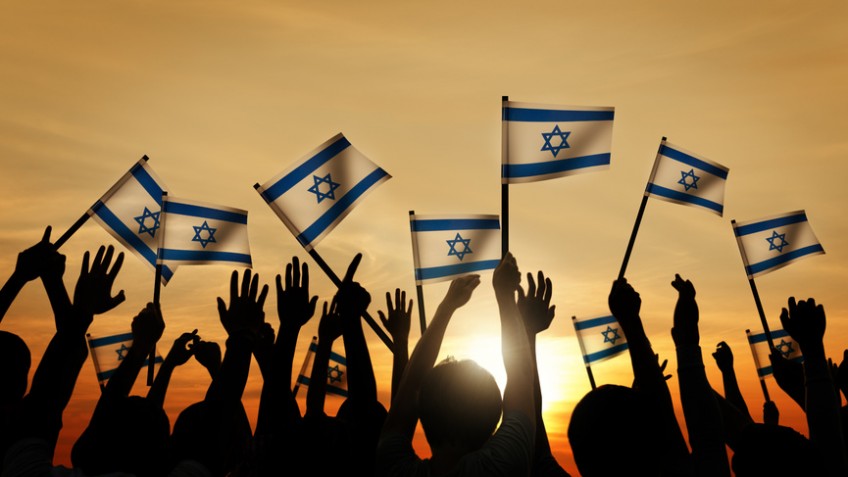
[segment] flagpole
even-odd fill
[[[775,349],[775,348],[761,300],[754,280],[753,278],[749,278],[748,280],[755,302],[758,312],[769,346],[770,351]],[[741,243],[737,236],[737,241],[743,260],[743,264],[747,266],[748,261]],[[736,222],[734,218],[731,222],[735,232],[735,226]],[[747,268],[746,270],[746,276],[747,274]]]
[[[313,247],[308,253],[336,286],[340,287],[342,283],[340,279],[318,253]],[[367,311],[366,309],[363,313],[363,317],[367,323],[371,326],[374,331],[389,349],[393,351],[393,345],[390,338],[386,334],[377,324]]]
[[[622,264],[618,276],[619,280],[623,278],[630,258],[635,241],[647,203],[649,197],[646,193],[642,198],[642,199],[630,237]],[[667,138],[663,135],[658,151],[658,155]],[[654,170],[652,170],[652,178],[655,170],[657,163],[655,159]]]
[[[424,300],[423,287],[420,283],[416,283],[416,288],[418,305],[419,317],[421,333],[423,335],[427,327]],[[410,221],[414,215],[414,209],[409,211]],[[415,241],[413,233],[413,253],[416,253]],[[405,306],[404,304],[400,304],[401,307]],[[417,257],[414,259],[417,261]]]
[[[162,264],[157,263],[155,267],[153,299],[154,308],[158,309],[160,304],[162,270]],[[156,344],[154,343],[148,358],[147,386],[152,386],[155,375],[155,364]],[[160,223],[160,246],[162,242],[162,234],[164,234],[164,214],[161,214]],[[169,194],[164,190],[161,195],[165,198]],[[157,255],[161,247],[161,245],[157,250]]]
[[[596,390],[596,385],[591,367],[591,366],[586,360],[586,354],[584,346],[577,329],[576,324],[576,316],[572,316],[572,321],[580,348],[582,357],[583,357],[585,366],[592,390]]]
[[[101,370],[97,359],[96,354],[90,345],[91,337],[90,333],[86,333],[86,342],[89,352],[91,355],[96,374],[98,378],[98,382],[101,392],[101,393],[105,391],[105,387],[100,379]]]
[[[509,184],[502,179],[501,192],[501,215],[502,235],[501,239],[502,249],[502,258],[509,252]],[[508,145],[508,124],[503,116],[503,109],[508,100],[508,96],[502,96],[502,162],[501,166],[502,170],[502,177],[503,179],[503,171],[504,163],[503,159],[507,153]]]
[[[75,232],[81,228],[83,224],[87,221],[89,217],[88,213],[85,213],[60,237],[54,242],[54,248],[58,250]]]
[[[749,346],[751,349],[756,368],[758,372],[758,376],[763,394],[766,402],[770,401],[770,398],[767,387],[765,383],[765,379],[761,376],[759,371],[761,367],[756,351],[750,343],[750,330],[746,328],[745,332],[749,342]]]

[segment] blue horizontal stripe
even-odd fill
[[[351,145],[344,136],[339,139],[306,161],[265,190],[261,194],[268,203],[273,202],[299,182],[311,174],[317,169]]]
[[[131,332],[123,334],[92,339],[88,341],[91,348],[95,348],[118,343],[134,339],[133,338],[133,334]]]
[[[348,392],[346,389],[335,386],[328,383],[326,389],[326,393],[338,395],[344,397],[348,397]],[[297,383],[308,387],[310,385],[311,379],[303,375],[299,375],[297,379]]]
[[[98,381],[102,381],[107,380],[118,370],[115,368],[110,370],[104,371],[97,374]],[[161,356],[156,356],[154,363],[157,364],[162,364],[164,360]],[[145,359],[143,366],[149,366],[149,359]]]
[[[795,250],[771,259],[765,260],[755,264],[749,265],[746,269],[748,275],[753,275],[762,272],[803,256],[815,253],[824,252],[823,247],[819,244],[815,244]]]
[[[341,364],[346,366],[346,358],[343,356],[332,351],[330,353],[330,359]],[[317,353],[317,345],[314,343],[310,343],[309,350],[314,353]]]
[[[352,188],[311,225],[296,237],[299,243],[305,247],[323,233],[326,229],[332,225],[364,194],[373,186],[388,175],[383,169],[378,168],[370,173]]]
[[[98,201],[92,209],[98,217],[106,223],[123,241],[125,245],[135,250],[147,261],[153,266],[156,267],[156,253],[140,238],[134,233],[102,202]],[[173,271],[168,266],[162,266],[162,275],[166,282],[170,280],[173,275]]]
[[[646,192],[655,195],[682,202],[689,203],[722,213],[723,213],[723,205],[703,198],[666,188],[649,182]]]
[[[242,224],[247,224],[247,215],[243,213],[232,212],[214,208],[188,204],[170,201],[166,201],[163,207],[163,211],[167,213],[225,221]]]
[[[748,336],[748,340],[750,344],[754,344],[762,342],[767,341],[766,333],[759,333],[757,334],[753,334]],[[772,339],[785,337],[789,337],[789,334],[784,330],[772,330],[771,333]]]
[[[131,170],[132,175],[147,192],[157,203],[161,209],[162,201],[162,190],[160,186],[148,173],[144,168],[142,163],[137,163]]]
[[[579,169],[607,165],[610,163],[610,153],[605,153],[558,160],[527,164],[502,164],[502,177],[507,178],[520,178],[545,175]]]
[[[415,269],[415,276],[416,280],[424,280],[450,276],[469,273],[484,270],[495,269],[501,260],[483,260],[481,261],[434,267],[424,268],[419,268]]]
[[[185,261],[211,261],[234,262],[251,265],[251,255],[231,252],[211,251],[198,251],[167,249],[160,249],[160,260]]]
[[[575,330],[582,330],[599,326],[612,323],[618,323],[615,317],[611,315],[608,316],[600,317],[587,320],[583,321],[575,321],[574,324]]]
[[[624,351],[628,349],[628,343],[624,343],[609,348],[605,350],[600,351],[586,355],[584,355],[584,363],[587,364],[607,358],[617,354]]]
[[[589,121],[612,121],[614,118],[614,111],[590,111],[568,110],[553,110],[504,107],[502,115],[503,120],[509,121],[532,122],[566,122]]]
[[[444,219],[432,220],[425,219],[421,220],[414,220],[410,222],[412,232],[438,231],[467,230],[492,229],[500,229],[500,223],[498,219]]]
[[[702,160],[672,148],[665,144],[663,144],[660,149],[660,154],[699,169],[726,180],[728,171],[715,166]]]
[[[763,221],[741,226],[735,228],[735,232],[736,236],[742,236],[767,230],[773,229],[779,227],[807,221],[806,213],[800,213],[794,215]]]

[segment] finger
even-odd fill
[[[118,254],[118,255],[113,266],[106,276],[111,283],[115,279],[122,266],[124,259],[124,253],[122,252]]]
[[[543,298],[547,289],[547,284],[544,276],[541,270],[537,272],[537,291],[536,295],[540,298]]]
[[[322,311],[322,317],[327,316],[328,314],[328,302],[326,301],[323,302]]]
[[[400,297],[400,301],[397,303],[396,308],[402,310],[403,308],[404,303],[406,303],[406,292],[402,290]]]
[[[97,269],[99,269],[101,264],[103,255],[105,251],[105,247],[101,245],[98,249],[92,262],[90,271],[93,272]]]
[[[294,256],[292,260],[292,284],[296,287],[300,287],[301,273],[299,259],[297,256]]]
[[[217,297],[216,299],[217,303],[217,306],[220,317],[224,317],[226,313],[226,307],[225,303],[221,297]]]
[[[238,295],[238,274],[236,270],[234,270],[231,275],[230,286],[230,301],[232,302]]]
[[[317,295],[312,297],[309,303],[309,309],[313,311],[311,312],[314,313],[315,307],[317,304],[318,296],[317,298]]]
[[[343,283],[349,283],[353,281],[353,277],[361,261],[362,257],[362,253],[357,253],[350,264],[343,279]]]
[[[242,279],[241,292],[240,297],[246,297],[249,295],[250,287],[250,282],[252,274],[251,269],[247,269],[243,272]]]
[[[796,297],[790,297],[788,301],[788,305],[790,316],[796,315],[795,314],[797,310],[797,304],[795,298]]]
[[[386,296],[387,312],[390,316],[391,315],[393,310],[393,306],[390,292],[386,292],[385,296]]]
[[[785,330],[791,328],[791,325],[787,327],[789,320],[789,313],[787,309],[786,308],[782,308],[780,316],[780,319],[782,326]]]
[[[309,271],[308,264],[304,262],[302,265],[301,282],[301,286],[308,296],[309,293]]]
[[[84,253],[81,270],[81,276],[84,275],[88,275],[90,257],[90,253],[91,252],[87,251]]]
[[[120,290],[116,296],[110,299],[109,305],[109,309],[111,309],[115,307],[124,302],[126,298],[124,290]]]
[[[50,243],[50,237],[52,229],[52,227],[48,225],[45,229],[44,233],[42,237],[41,242],[46,244]]]
[[[528,285],[527,296],[534,297],[536,293],[536,284],[533,277],[531,273],[528,272],[527,275]]]
[[[412,312],[413,304],[413,300],[411,299],[410,298],[409,303],[406,313],[409,316],[411,316]]]
[[[290,263],[286,265],[285,274],[285,290],[287,290],[291,289],[292,285],[292,267],[291,263]]]
[[[114,252],[114,246],[108,246],[100,264],[99,265],[99,270],[104,276],[107,272],[108,267],[111,263]]]
[[[261,310],[264,306],[265,300],[266,300],[269,289],[268,285],[266,283],[263,287],[258,299],[257,304]]]
[[[399,288],[396,288],[395,293],[395,309],[402,309],[404,301],[406,301],[401,299],[401,295],[400,290]]]
[[[552,283],[550,279],[549,278],[545,278],[545,292],[543,296],[543,300],[547,307],[550,303],[552,298]]]
[[[283,292],[282,282],[282,278],[280,274],[277,274],[275,279],[278,302],[281,296]]]
[[[388,323],[388,321],[385,314],[380,310],[378,310],[378,316],[382,323],[385,328],[387,329],[389,328]]]
[[[258,274],[254,274],[250,284],[249,292],[249,296],[250,300],[255,302],[257,297],[258,289],[258,284],[259,276]]]

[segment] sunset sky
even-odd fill
[[[672,1],[519,2],[283,2],[275,1],[4,2],[0,19],[0,242],[0,274],[11,275],[17,253],[37,241],[48,224],[60,235],[143,154],[173,195],[247,210],[254,269],[269,285],[294,254],[310,263],[313,292],[328,301],[335,289],[254,189],[339,132],[393,177],[373,191],[315,248],[340,275],[356,252],[365,254],[355,278],[372,293],[371,316],[385,308],[384,292],[399,287],[415,295],[408,214],[500,214],[501,96],[527,103],[615,107],[610,169],[510,187],[510,244],[522,272],[544,271],[553,281],[557,318],[538,341],[546,421],[556,458],[573,476],[577,474],[565,435],[572,407],[589,388],[570,318],[607,313],[606,296],[619,268],[661,137],[729,168],[723,216],[654,199],[649,200],[626,276],[641,295],[644,326],[659,357],[669,359],[670,387],[681,419],[674,347],[669,333],[676,294],[670,284],[676,272],[694,282],[701,311],[701,343],[711,384],[721,392],[720,375],[710,354],[722,339],[732,346],[743,393],[755,417],[761,418],[762,395],[744,331],[762,329],[730,223],[804,209],[825,252],[756,279],[771,328],[780,328],[778,314],[789,296],[812,297],[824,305],[829,319],[825,343],[828,355],[839,359],[848,343],[848,297],[843,290],[848,271],[848,187],[848,115],[848,5],[840,1],[716,1],[700,5]],[[163,355],[180,333],[197,328],[203,339],[225,341],[214,299],[227,293],[230,266],[185,266],[162,291],[161,301],[167,327],[159,346]],[[476,358],[503,381],[497,312],[488,271],[481,285],[450,325],[441,355]],[[55,328],[42,286],[36,281],[25,288],[0,326],[25,338],[37,363]],[[92,324],[92,335],[128,331],[131,318],[153,297],[153,270],[130,254],[117,281],[128,301]],[[90,359],[83,369],[65,419],[55,463],[70,464],[69,449],[90,416],[99,393]],[[193,360],[176,371],[165,405],[172,421],[185,406],[203,398],[209,378]],[[66,285],[72,290],[84,251],[118,242],[91,220],[60,251],[67,255]],[[382,402],[388,406],[392,356],[366,325]],[[631,384],[629,359],[620,357],[593,367],[598,383]],[[769,380],[768,387],[781,412],[781,422],[807,434],[803,413]],[[244,399],[253,420],[262,382],[254,365]],[[427,311],[432,314],[447,289],[447,282],[424,286]],[[298,366],[317,327],[317,316],[302,330],[295,361]],[[266,306],[266,319],[278,328],[273,292]],[[428,455],[426,443],[418,441],[419,454]],[[147,393],[141,378],[133,391]],[[330,414],[340,402],[330,398]],[[420,336],[413,325],[411,344]]]

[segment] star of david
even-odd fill
[[[322,178],[315,175],[313,177],[314,185],[308,188],[308,191],[315,194],[319,204],[325,199],[335,200],[335,196],[334,192],[341,184],[332,181],[330,173],[329,173]],[[326,184],[329,189],[325,192],[322,192],[321,184]]]
[[[545,142],[540,151],[551,151],[552,155],[556,158],[561,149],[570,148],[570,145],[566,142],[571,133],[570,131],[566,132],[561,131],[558,125],[555,125],[551,133],[541,133]],[[559,144],[555,146],[550,142],[554,136],[558,136],[560,140]]]
[[[617,340],[622,338],[619,335],[619,328],[612,329],[609,325],[606,330],[605,330],[600,333],[604,335],[604,343],[610,342],[613,346]]]
[[[782,338],[779,344],[775,345],[775,349],[780,352],[783,357],[788,359],[791,354],[795,351],[793,347],[791,342],[787,342],[784,340]]]
[[[199,242],[204,249],[208,243],[216,243],[217,241],[214,236],[214,235],[218,228],[210,228],[206,220],[201,226],[192,226],[195,232],[195,236],[191,239],[195,242]],[[207,232],[207,237],[205,238],[201,237],[201,232]]]
[[[339,365],[336,365],[332,367],[328,367],[328,382],[332,384],[341,382],[344,372],[340,370]]]
[[[115,350],[115,351],[118,355],[118,361],[122,361],[126,356],[126,354],[129,350],[124,343],[122,343],[120,348]]]
[[[690,188],[698,189],[697,183],[700,178],[694,174],[694,169],[690,169],[689,172],[680,171],[682,176],[678,183],[684,186],[685,191],[689,191]],[[691,182],[686,179],[691,177]]]
[[[155,233],[158,229],[160,225],[160,212],[152,212],[145,206],[142,215],[134,217],[134,219],[139,225],[138,234],[147,233],[152,237],[155,237]],[[153,223],[152,226],[147,226],[147,219],[152,219]]]
[[[777,231],[773,231],[772,236],[765,239],[769,242],[769,250],[776,250],[780,253],[782,253],[783,248],[790,244],[785,239],[785,233],[779,235]],[[775,243],[776,240],[779,240],[779,242]]]
[[[462,261],[465,255],[473,253],[470,247],[470,243],[471,239],[463,239],[459,233],[457,233],[454,239],[446,241],[450,248],[447,256],[457,256],[460,261]],[[457,249],[457,244],[461,244],[464,248],[459,252]]]

